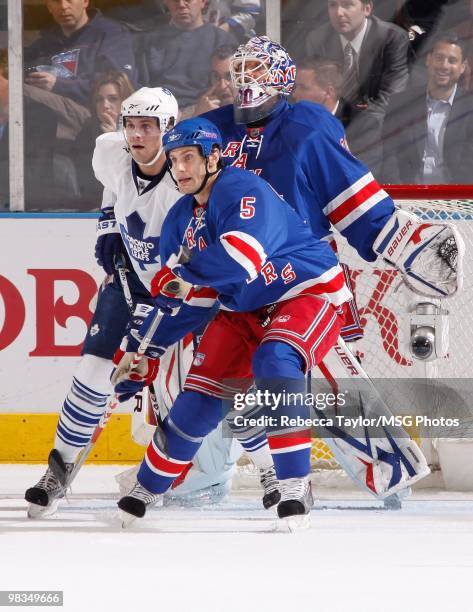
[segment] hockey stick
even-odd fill
[[[59,452],[54,448],[50,453],[48,459],[48,465],[64,489],[68,489],[82,466],[87,459],[101,434],[111,417],[114,410],[119,404],[117,394],[114,394],[110,399],[88,443],[84,448],[80,456],[69,473],[68,470]],[[165,313],[158,309],[147,331],[140,344],[130,365],[130,371],[135,370],[143,359],[162,318]],[[115,264],[124,293],[125,299],[130,310],[133,315],[133,302],[126,275],[126,270],[123,258],[117,258]],[[177,263],[186,263],[189,259],[189,250],[182,248],[176,257]],[[172,283],[169,283],[167,289],[170,293],[174,288]],[[176,284],[175,290],[177,294],[179,290],[178,281],[174,281]],[[172,312],[172,316],[177,315],[178,309]]]

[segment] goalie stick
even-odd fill
[[[88,443],[84,448],[71,470],[68,469],[59,452],[54,448],[49,455],[47,464],[65,490],[69,488],[83,464],[84,464],[119,402],[116,393],[110,399]],[[130,365],[130,370],[135,370],[143,358],[164,314],[161,310],[158,309],[145,335],[142,340]],[[128,307],[132,316],[134,311],[133,302],[126,275],[126,264],[123,256],[115,258],[115,265]],[[189,251],[183,246],[176,257],[177,263],[186,263],[189,259]],[[170,293],[174,290],[178,293],[179,287],[169,283],[167,289]]]

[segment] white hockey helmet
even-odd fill
[[[126,127],[126,117],[153,117],[157,119],[159,128],[162,135],[172,128],[177,123],[178,109],[178,104],[176,99],[169,89],[158,87],[154,88],[142,87],[122,102],[121,109],[121,119],[124,131]],[[139,162],[143,165],[148,166],[154,164],[162,152],[162,145],[155,156],[147,163]],[[125,141],[127,141],[125,131],[124,133]]]
[[[178,108],[178,103],[171,91],[166,88],[157,87],[155,88],[142,87],[122,102],[121,109],[121,115],[124,126],[126,122],[126,117],[156,117],[159,121],[160,130],[164,133],[169,129],[177,122]]]

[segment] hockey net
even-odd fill
[[[349,265],[365,337],[351,344],[352,350],[361,358],[363,366],[372,379],[392,380],[402,390],[399,399],[405,406],[412,405],[414,393],[409,393],[409,380],[427,379],[473,378],[473,363],[471,358],[473,319],[473,275],[470,271],[473,263],[473,186],[391,186],[386,188],[395,201],[397,206],[417,214],[422,219],[433,221],[446,221],[454,223],[459,230],[465,242],[464,286],[462,292],[448,300],[436,301],[437,306],[448,312],[448,353],[446,357],[425,362],[415,359],[410,351],[411,315],[416,309],[415,302],[433,301],[425,298],[417,298],[403,285],[400,273],[379,261],[373,266],[362,260],[340,235],[336,237],[341,261]],[[323,440],[314,438],[312,448],[312,466],[315,471],[339,468],[337,463]],[[437,439],[419,430],[412,430],[411,434],[420,444],[434,470],[438,468]]]

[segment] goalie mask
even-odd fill
[[[265,36],[252,37],[246,44],[239,46],[232,59],[230,66],[230,71],[233,85],[238,92],[234,104],[234,117],[236,123],[250,124],[261,120],[269,116],[281,97],[290,95],[294,87],[296,74],[296,67],[293,61],[285,49]]]
[[[126,128],[126,121],[128,117],[149,117],[156,118],[162,136],[174,126],[177,120],[178,110],[178,104],[176,99],[169,89],[157,87],[153,88],[143,87],[124,100],[121,107],[121,118],[123,126],[125,141],[128,143],[125,130]],[[130,154],[139,165],[149,166],[155,163],[163,151],[162,144],[155,156],[149,161],[145,163],[139,162],[135,159],[130,150]]]

